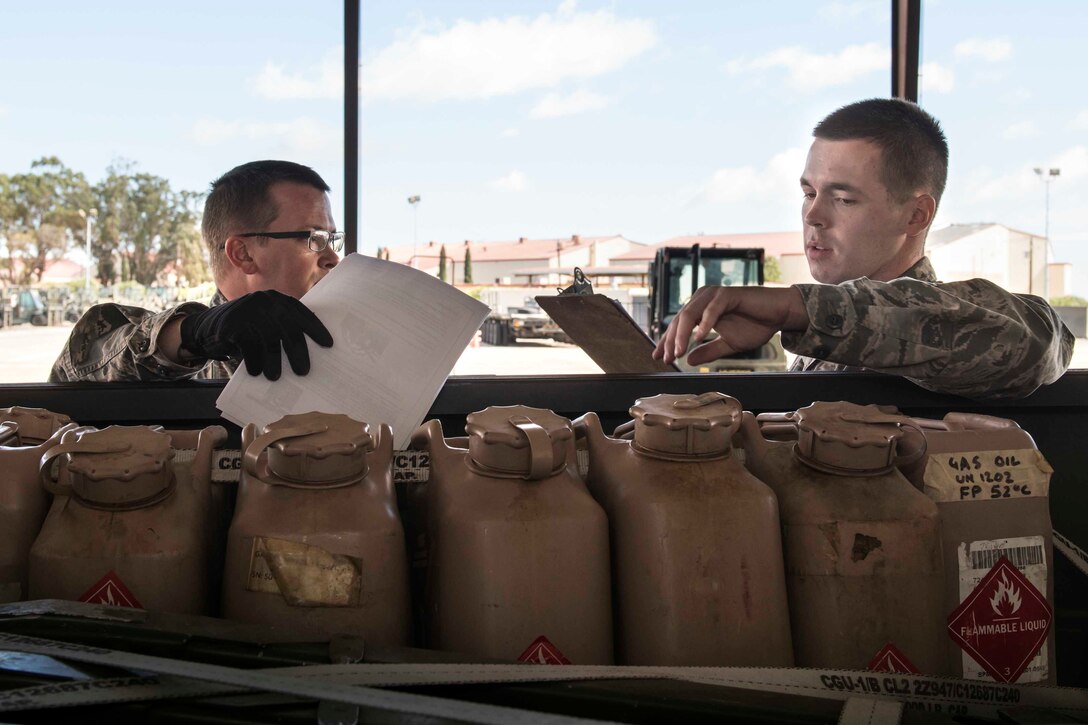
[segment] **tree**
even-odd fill
[[[778,258],[774,256],[769,256],[765,258],[764,277],[765,282],[781,282],[782,277],[780,264]]]
[[[98,277],[104,284],[116,281],[118,274],[113,257],[117,255],[121,263],[120,281],[133,280],[144,285],[153,285],[167,266],[173,262],[178,264],[178,276],[191,284],[208,279],[198,227],[199,217],[197,205],[201,196],[196,192],[172,190],[168,179],[136,171],[135,164],[125,161],[116,161],[107,170],[107,177],[95,187],[99,202],[99,232],[93,248],[98,262]]]
[[[0,236],[4,237],[7,250],[6,266],[13,283],[24,284],[39,281],[49,260],[58,258],[66,252],[74,239],[84,239],[84,222],[79,215],[79,208],[89,209],[93,199],[90,187],[83,175],[68,168],[56,157],[44,157],[32,162],[30,173],[0,177]]]
[[[440,248],[438,276],[440,280],[447,281],[447,253],[444,244]]]
[[[469,284],[473,283],[470,248],[466,245],[463,269],[463,278],[465,283]]]
[[[207,251],[198,227],[194,224],[178,231],[178,276],[179,284],[183,283],[189,286],[199,285],[212,280],[210,268],[207,258]]]

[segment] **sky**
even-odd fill
[[[831,110],[853,100],[890,94],[890,24],[887,0],[748,1],[560,0],[545,2],[363,0],[361,74],[360,251],[416,243],[617,234],[648,244],[683,234],[800,230],[800,176],[813,125]],[[152,3],[123,0],[100,4],[55,0],[0,4],[0,173],[23,173],[38,156],[55,155],[96,182],[116,160],[128,160],[181,188],[203,191],[212,179],[237,164],[257,158],[287,158],[313,166],[331,183],[335,216],[343,219],[342,7],[326,0]],[[942,121],[952,149],[949,182],[934,228],[953,223],[996,222],[1041,235],[1046,227],[1046,186],[1032,169],[1062,169],[1050,186],[1049,223],[1054,261],[1074,263],[1074,292],[1088,297],[1088,98],[1080,75],[1088,2],[1052,0],[923,0],[921,105]]]

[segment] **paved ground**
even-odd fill
[[[514,346],[502,347],[483,346],[466,349],[452,373],[460,375],[529,375],[599,373],[600,369],[579,347],[548,341],[535,342],[523,341]],[[35,327],[28,325],[0,328],[0,383],[42,382],[46,380],[50,369],[69,334],[70,326],[56,327]]]
[[[480,346],[466,349],[452,372],[458,375],[527,375],[599,373],[601,369],[578,347],[548,341],[522,341],[515,345],[504,347]],[[0,329],[0,383],[24,383],[45,381],[53,362],[68,336],[70,326],[56,327],[36,327],[21,325]],[[1078,339],[1073,361],[1073,368],[1088,368],[1088,340]]]

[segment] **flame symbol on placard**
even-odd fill
[[[1020,594],[1016,588],[1009,583],[1006,575],[1002,573],[1001,580],[990,602],[993,611],[1000,617],[1008,617],[1014,614],[1020,609],[1022,602]]]
[[[113,594],[113,590],[111,585],[108,582],[105,589],[106,599],[105,603],[112,606],[117,606]]]

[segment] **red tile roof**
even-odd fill
[[[557,242],[560,246],[560,253],[576,249],[584,249],[596,242],[604,242],[616,239],[625,239],[620,235],[590,237],[575,235],[571,237],[555,239],[527,239],[496,241],[479,241],[471,240],[445,244],[448,258],[459,261],[464,258],[466,244],[471,250],[471,257],[474,262],[520,261],[549,260],[556,255]],[[394,247],[389,247],[390,260],[408,264],[414,254],[419,261],[419,266],[426,266],[427,260],[438,260],[442,243],[430,241],[419,243],[415,248],[411,245]],[[630,245],[642,246],[638,243],[627,240]]]

